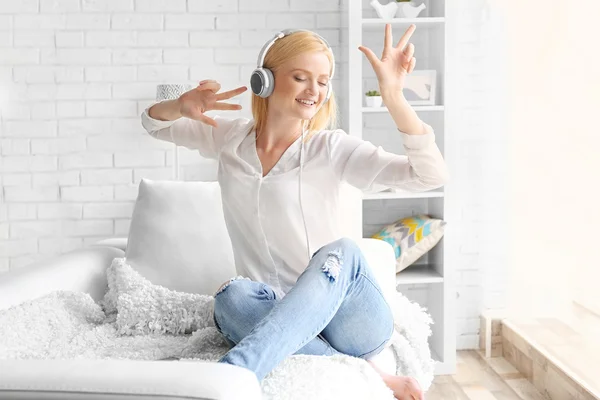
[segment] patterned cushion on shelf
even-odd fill
[[[396,257],[396,273],[405,269],[430,250],[440,241],[444,233],[446,222],[440,219],[435,219],[428,215],[422,214],[420,215],[404,218],[386,226],[371,237],[390,243],[394,249]]]

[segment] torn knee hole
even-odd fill
[[[341,250],[335,250],[330,252],[329,252],[328,256],[322,268],[323,272],[327,275],[330,281],[335,281],[339,274],[341,270],[342,266],[342,257]]]
[[[243,279],[250,280],[249,278],[241,276],[237,276],[230,279],[221,285],[221,286],[214,295],[215,296],[224,291],[232,282],[236,280]]]
[[[225,290],[227,286],[231,283],[231,280],[222,284],[215,294],[214,296],[218,295],[220,293],[224,290]]]

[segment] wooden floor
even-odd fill
[[[585,389],[596,398],[600,398],[600,343],[598,339],[600,335],[600,310],[587,309],[577,305],[572,306],[550,317],[521,320],[511,319],[506,322],[511,327],[518,330],[520,334],[526,338],[526,342],[535,344],[545,357],[549,359],[574,381]]]
[[[525,377],[503,358],[497,357],[486,359],[483,352],[476,350],[457,351],[457,371],[456,375],[439,376],[435,378],[432,386],[425,395],[426,400],[530,400],[546,400]]]

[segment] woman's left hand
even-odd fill
[[[363,52],[371,64],[377,76],[382,97],[389,95],[402,95],[406,75],[412,72],[415,66],[416,58],[413,57],[414,51],[414,45],[411,43],[407,44],[409,40],[416,28],[415,24],[411,24],[401,38],[396,46],[392,46],[392,31],[391,24],[387,23],[385,27],[384,47],[381,59],[378,59],[371,49],[363,46],[359,46],[359,50]]]

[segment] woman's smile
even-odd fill
[[[312,100],[296,99],[296,102],[305,107],[309,108],[313,107],[316,103],[316,102]]]

